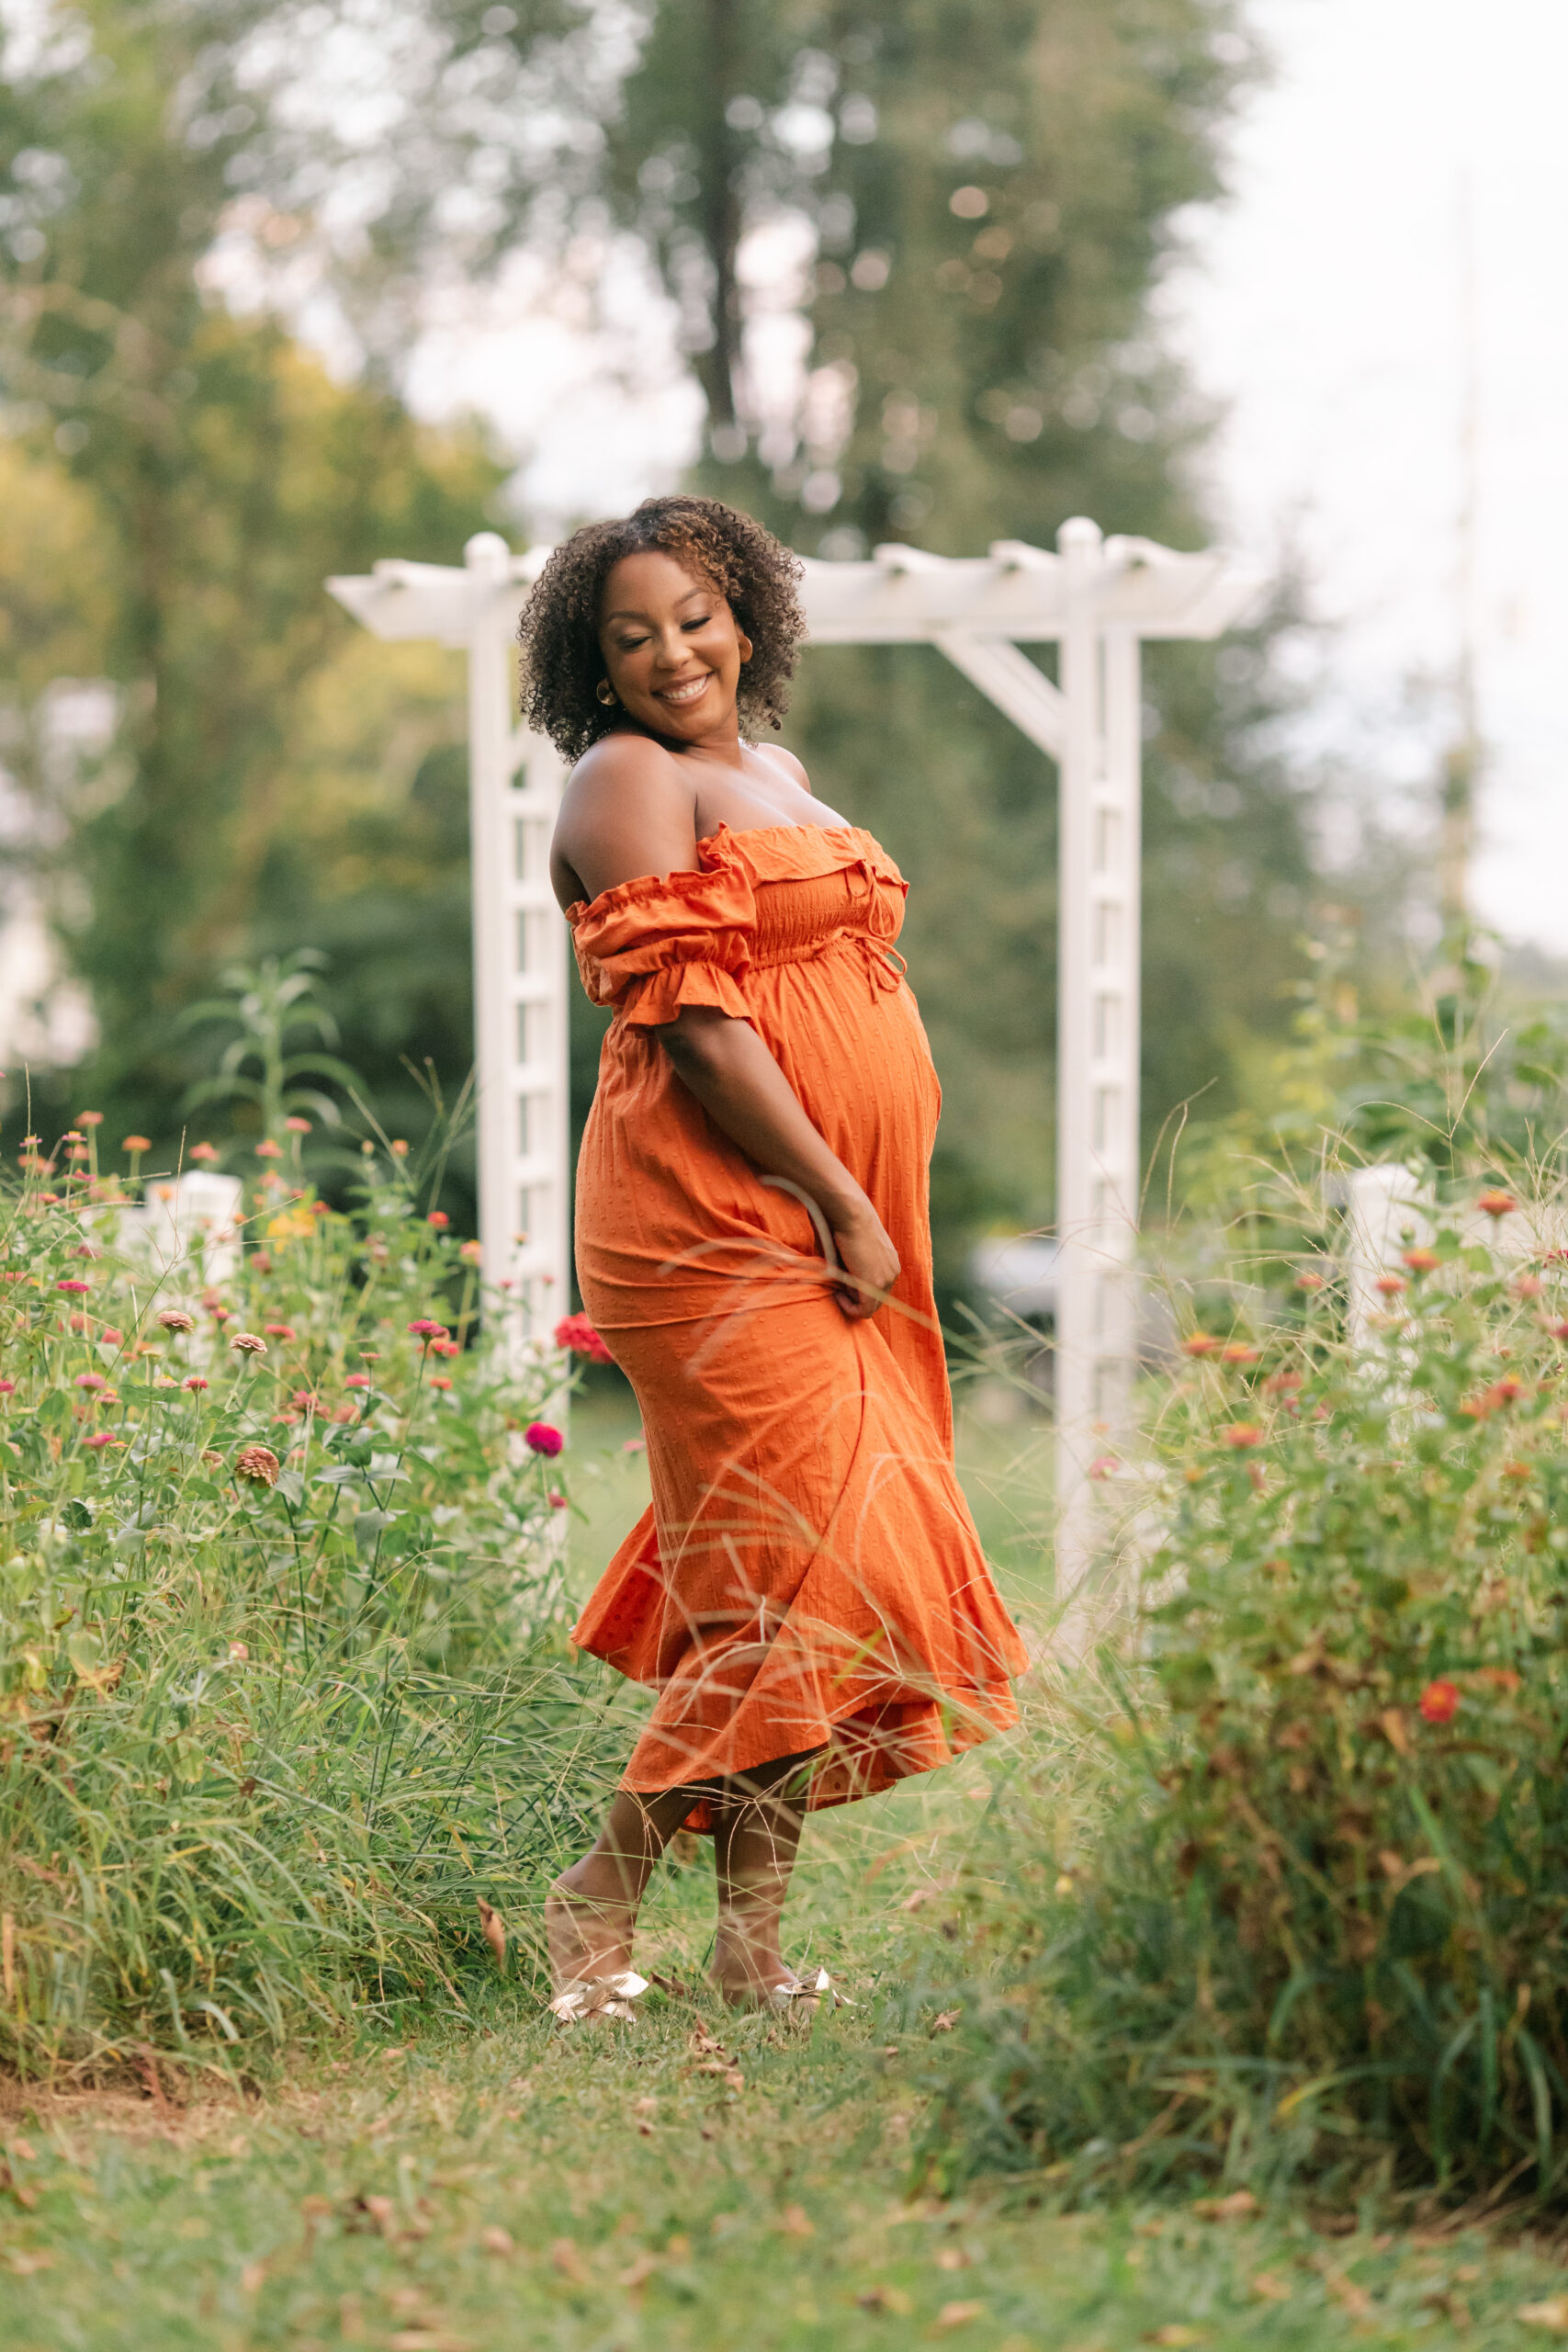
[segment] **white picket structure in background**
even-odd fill
[[[892,544],[862,562],[804,561],[804,602],[812,643],[931,643],[1060,766],[1056,1371],[1059,1593],[1075,1589],[1093,1555],[1095,1490],[1088,1464],[1125,1430],[1134,1359],[1134,1302],[1128,1276],[1138,1208],[1141,818],[1141,639],[1215,638],[1239,616],[1259,582],[1221,553],[1181,554],[1137,538],[1105,538],[1089,520],[1064,524],[1055,552],[1003,540],[980,558],[950,559]],[[548,550],[514,555],[496,534],[471,539],[462,569],[387,560],[367,576],[330,580],[331,594],[383,639],[434,639],[468,653],[480,1233],[487,1282],[506,1284],[517,1344],[541,1343],[570,1298],[568,939],[548,887],[547,850],[564,772],[553,748],[519,728],[513,647],[520,607]],[[1059,646],[1059,685],[1018,649],[1024,644]]]

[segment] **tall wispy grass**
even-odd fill
[[[262,1178],[209,1282],[198,1256],[161,1272],[138,1239],[125,1193],[90,1170],[67,1197],[50,1191],[55,1168],[29,1147],[21,1187],[0,1211],[0,2063],[26,2071],[112,2068],[141,2046],[186,2064],[254,2065],[302,2038],[395,2022],[406,2004],[465,2005],[464,1973],[491,1957],[479,1934],[479,1898],[521,1928],[599,1799],[609,1758],[626,1739],[565,1645],[557,1537],[567,1498],[563,1462],[527,1442],[568,1374],[552,1351],[517,1370],[475,1331],[479,1269],[419,1207],[396,1158],[366,1159],[361,1210],[340,1216],[274,1171]]]
[[[1504,1184],[1495,1145],[1483,1164],[1418,1170],[1426,1192],[1395,1216],[1385,1264],[1351,1298],[1333,1187],[1258,1170],[1228,1239],[1201,1236],[1178,1304],[1181,1350],[1170,1376],[1151,1382],[1141,1459],[1127,1471],[1134,1598],[1089,1670],[1045,1688],[1034,1742],[1021,1744],[1006,1814],[1007,1883],[986,1857],[987,1963],[953,1992],[964,2015],[939,2065],[927,2161],[942,2178],[997,2168],[1086,2194],[1096,2183],[1308,2178],[1347,2196],[1375,2187],[1560,2203],[1568,2186],[1568,1813],[1562,1765],[1568,1707],[1568,1219],[1550,1171],[1525,1164]]]

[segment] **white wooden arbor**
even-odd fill
[[[1006,540],[978,559],[946,559],[895,544],[859,562],[805,561],[804,602],[813,643],[931,643],[1060,767],[1057,1230],[1061,1245],[1055,1317],[1059,1594],[1072,1590],[1088,1566],[1094,1538],[1090,1464],[1124,1428],[1134,1350],[1134,1298],[1128,1280],[1139,1193],[1141,639],[1214,638],[1234,622],[1258,582],[1220,553],[1180,554],[1136,537],[1104,538],[1096,524],[1079,517],[1062,526],[1056,553]],[[330,592],[369,629],[387,639],[434,639],[468,653],[480,1235],[487,1279],[510,1286],[519,1343],[543,1341],[570,1296],[568,941],[548,885],[548,848],[563,771],[553,747],[518,726],[513,647],[521,605],[548,550],[514,555],[496,534],[470,540],[462,570],[388,560],[367,577],[332,579]],[[1059,645],[1059,685],[1018,649],[1025,643]]]

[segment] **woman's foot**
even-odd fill
[[[738,2010],[772,2007],[776,1996],[792,1990],[800,1981],[779,1952],[776,1915],[758,1932],[750,1932],[740,1924],[720,1925],[709,1980],[728,2006]]]
[[[626,1904],[610,1904],[583,1894],[572,1883],[578,1865],[557,1879],[547,1896],[544,1914],[553,1992],[558,1996],[575,1985],[623,1973],[630,1968],[635,1911]]]

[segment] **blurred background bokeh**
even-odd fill
[[[461,1091],[472,1055],[461,657],[359,634],[321,584],[390,555],[451,563],[479,527],[528,545],[680,481],[745,504],[803,552],[842,560],[897,538],[954,555],[1007,537],[1049,545],[1068,514],[1190,548],[1224,537],[1263,560],[1273,584],[1250,628],[1219,645],[1153,648],[1146,667],[1145,1141],[1288,1111],[1301,1020],[1403,1001],[1420,964],[1475,947],[1540,996],[1559,989],[1550,759],[1552,501],[1565,485],[1551,406],[1559,167],[1530,136],[1564,37],[1546,0],[1502,0],[1481,47],[1446,0],[5,0],[0,106],[0,1038],[8,1133],[56,1134],[88,1104],[164,1165],[208,1136],[240,1167],[263,1130],[258,1102],[197,1097],[235,1027],[188,1014],[309,950],[325,1034],[284,1038],[341,1066],[311,1080],[345,1117],[418,1142]],[[787,733],[829,798],[885,839],[915,886],[905,943],[947,1094],[932,1200],[945,1298],[960,1301],[980,1237],[1038,1228],[1052,1216],[1056,805],[1052,767],[934,652],[894,647],[808,653]],[[581,1001],[572,1016],[578,1115],[590,1096],[599,1026]],[[442,1202],[471,1231],[471,1164],[458,1140]],[[320,1116],[307,1149],[329,1192],[348,1162]]]

